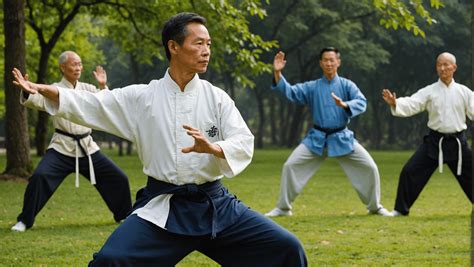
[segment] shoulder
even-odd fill
[[[455,86],[461,90],[466,91],[472,91],[470,88],[462,84],[455,82]]]
[[[471,95],[473,92],[470,88],[462,84],[456,83],[455,82],[455,86],[454,88],[462,94],[467,99],[469,95]]]
[[[91,92],[97,92],[101,90],[95,86],[91,84],[78,81],[77,80],[76,88],[80,90],[83,90]]]
[[[223,89],[218,86],[213,84],[206,80],[200,79],[199,81],[201,86],[204,91],[214,94],[223,95],[227,95],[227,93]]]
[[[435,89],[440,88],[439,82],[434,82],[434,83],[427,85],[424,87],[418,90],[418,92],[425,92],[430,91]]]
[[[354,84],[356,83],[351,80],[347,78],[339,76],[339,78],[341,81],[341,82],[349,84],[351,84],[356,85]]]
[[[358,85],[357,87],[356,83],[349,79],[344,77],[338,76],[340,77],[338,77],[343,87],[348,87],[358,89]]]
[[[121,88],[113,89],[116,90],[134,91],[140,92],[144,92],[145,90],[150,89],[153,85],[154,80],[153,80],[148,84],[134,84],[125,86]]]
[[[221,101],[232,101],[231,97],[230,97],[226,91],[219,87],[213,84],[206,80],[200,79],[200,89],[206,96],[211,97],[217,99]]]

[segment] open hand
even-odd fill
[[[29,82],[29,78],[27,73],[24,77],[21,72],[21,71],[16,68],[13,68],[12,72],[14,80],[13,79],[13,84],[20,88],[22,90],[30,94],[35,94],[38,92],[38,88],[36,87],[34,83]]]
[[[393,93],[388,89],[383,89],[382,92],[382,96],[385,102],[391,106],[391,107],[395,108],[396,106],[396,94],[394,91]]]
[[[344,109],[348,107],[348,105],[339,97],[333,92],[332,91],[331,95],[333,98],[337,106],[344,108]]]
[[[274,71],[279,72],[285,67],[286,63],[285,57],[285,53],[281,51],[280,51],[275,55],[274,59],[273,66]]]
[[[107,75],[105,70],[102,66],[98,65],[93,73],[101,89],[105,88],[107,81]]]

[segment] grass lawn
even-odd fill
[[[470,216],[472,207],[448,168],[441,174],[436,172],[412,208],[409,217],[387,218],[368,214],[336,161],[330,158],[310,181],[294,203],[294,217],[275,218],[276,222],[293,232],[302,242],[305,248],[310,266],[470,266]],[[74,179],[72,175],[67,178],[37,217],[34,227],[25,233],[12,233],[9,228],[15,223],[22,204],[26,182],[0,181],[0,266],[86,266],[94,252],[98,251],[106,239],[117,226],[101,198],[92,186],[83,178],[79,189],[74,188]],[[292,150],[260,150],[255,153],[253,162],[242,174],[232,179],[224,179],[225,185],[245,203],[255,210],[264,213],[273,208],[278,197],[281,166]],[[381,175],[382,203],[389,211],[393,208],[400,169],[412,152],[371,152],[378,165]],[[106,152],[129,176],[133,194],[146,183],[138,157],[115,157],[116,152]],[[218,266],[215,262],[195,251],[176,266]],[[6,159],[3,154],[0,158],[0,170],[4,170]]]

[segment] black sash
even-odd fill
[[[345,125],[341,127],[335,128],[324,128],[319,126],[315,124],[313,126],[315,129],[325,133],[326,135],[330,135],[341,131],[345,129],[347,126]]]
[[[459,150],[458,144],[456,138],[460,141],[462,147],[467,146],[467,141],[466,136],[464,131],[453,133],[446,134],[442,133],[432,130],[430,130],[429,134],[424,137],[424,142],[428,144],[428,156],[433,159],[438,160],[439,150],[439,142],[441,138],[443,138],[442,149],[444,161],[451,161],[458,160],[458,148]]]
[[[61,130],[56,128],[55,131],[56,133],[73,138],[77,143],[79,146],[81,150],[84,154],[86,156],[88,155],[87,150],[81,145],[80,140],[84,138],[85,138],[91,134],[91,132],[85,133],[86,134],[76,135],[72,134]]]

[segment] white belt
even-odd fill
[[[75,151],[76,149],[75,162],[75,174],[76,176],[75,181],[75,185],[78,189],[79,185],[79,142],[81,141],[76,141],[76,146]],[[96,184],[96,180],[95,175],[94,168],[91,156],[87,150],[87,147],[84,147],[84,149],[88,158],[90,173],[90,180],[92,185],[94,185]]]
[[[456,140],[458,144],[458,155],[457,174],[455,175],[461,175],[462,167],[462,149],[460,140],[456,137]],[[441,137],[439,141],[439,153],[438,158],[439,168],[439,172],[442,173],[443,171],[443,159],[442,142],[444,138],[445,137]]]

